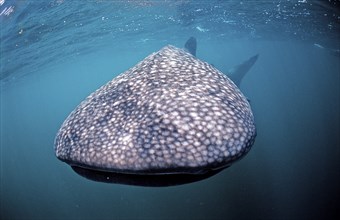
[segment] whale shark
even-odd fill
[[[208,178],[228,167],[246,155],[255,141],[256,133],[254,118],[250,104],[240,90],[228,77],[213,66],[206,62],[202,61],[183,49],[168,45],[148,56],[133,67],[117,76],[91,94],[74,109],[62,124],[56,136],[54,147],[56,157],[71,166],[76,173],[88,179],[101,182],[145,186],[171,186],[194,182]]]
[[[240,88],[241,84],[242,81],[244,77],[255,63],[257,60],[260,54],[256,54],[240,64],[227,71],[224,71],[227,76]],[[184,46],[185,50],[192,54],[194,56],[196,56],[197,45],[197,41],[195,37],[190,37],[186,42]]]

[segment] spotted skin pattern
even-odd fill
[[[249,103],[241,92],[229,78],[209,64],[200,60],[183,50],[170,45],[148,56],[134,67],[121,74],[86,98],[68,117],[60,128],[55,141],[55,152],[57,157],[71,165],[98,170],[122,173],[141,174],[161,174],[182,173],[199,174],[226,167],[246,154],[254,143],[256,132],[253,115]]]

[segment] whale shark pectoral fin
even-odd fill
[[[259,54],[255,54],[257,55],[253,56],[244,62],[236,66],[227,72],[229,73],[228,76],[239,88],[241,83],[241,82],[244,77],[257,60],[259,56]]]
[[[184,46],[187,51],[194,56],[196,56],[197,41],[195,37],[190,37],[186,42]]]

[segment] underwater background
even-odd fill
[[[0,0],[0,80],[1,85],[0,212],[0,219],[7,219],[340,219],[340,18],[339,1],[314,1],[304,0],[270,1],[224,1],[220,0],[202,1],[167,0],[155,1],[71,1],[65,0],[43,1],[26,1]],[[257,53],[259,58],[242,82],[241,89],[250,101],[254,114],[257,127],[257,138],[250,152],[241,160],[214,176],[198,182],[177,186],[160,188],[101,183],[88,180],[78,175],[66,164],[56,158],[54,152],[54,141],[56,133],[67,116],[89,94],[119,74],[130,68],[150,54],[169,44],[182,48],[190,35],[197,38],[197,57],[212,64],[223,73]]]

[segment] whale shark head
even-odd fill
[[[209,64],[198,59],[184,50],[171,46],[166,46],[159,51],[150,55],[135,66],[118,76],[87,97],[67,118],[62,125],[55,139],[55,153],[58,158],[72,166],[77,172],[89,178],[99,180],[98,175],[102,175],[101,179],[123,176],[125,180],[113,180],[115,182],[140,185],[162,185],[162,183],[153,184],[151,179],[155,176],[167,177],[167,182],[173,176],[189,176],[193,177],[191,181],[207,177],[228,166],[242,157],[249,151],[254,142],[256,134],[254,119],[249,103],[241,92],[229,78]],[[126,180],[137,176],[140,180],[136,182]],[[142,177],[149,177],[148,183],[143,182]],[[174,185],[179,183],[165,183],[163,185]]]

